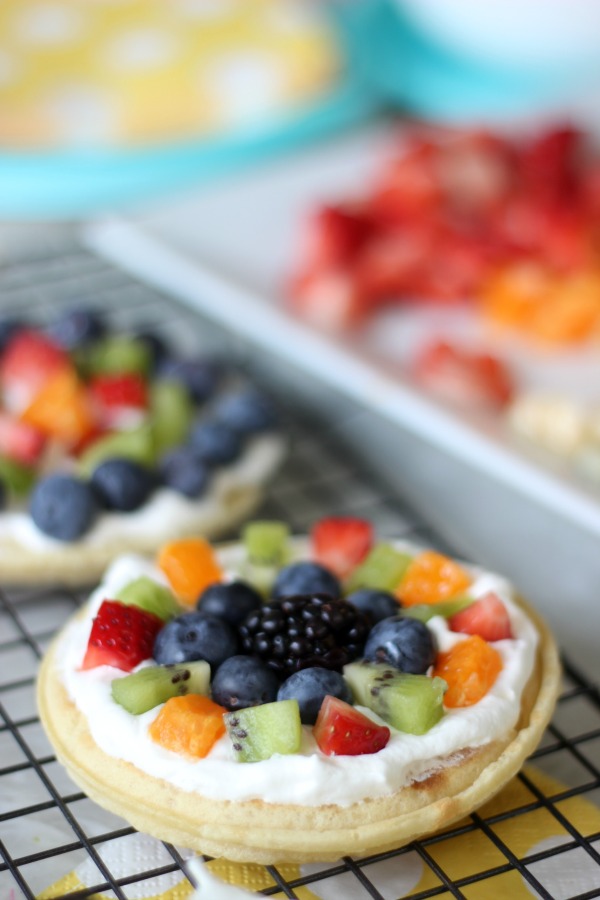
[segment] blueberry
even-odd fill
[[[16,318],[11,317],[9,318],[0,319],[0,352],[2,352],[16,333],[25,327],[23,322]]]
[[[276,701],[279,684],[279,680],[274,672],[262,661],[254,657],[242,655],[235,655],[224,661],[219,667],[212,681],[211,690],[213,701],[230,710],[235,710]]]
[[[159,367],[159,374],[161,378],[179,381],[189,392],[196,403],[203,403],[213,394],[217,387],[222,374],[222,368],[216,361],[207,359],[201,360],[180,360],[169,358],[163,361]]]
[[[189,436],[189,442],[202,461],[209,465],[222,465],[233,461],[238,458],[242,450],[242,440],[240,435],[221,423],[212,421],[202,421],[194,425]]]
[[[48,326],[47,333],[51,339],[66,349],[71,350],[100,338],[105,334],[106,328],[99,314],[95,311],[83,308],[73,308],[63,313],[55,322]]]
[[[168,487],[192,499],[200,497],[208,485],[210,475],[208,467],[204,464],[192,448],[184,445],[173,450],[163,456],[159,466],[160,473],[163,483]]]
[[[358,609],[367,614],[373,625],[381,620],[398,614],[400,606],[399,601],[390,593],[382,590],[365,588],[356,591],[348,595],[346,600]]]
[[[123,511],[132,511],[143,505],[156,486],[156,479],[153,473],[135,461],[124,458],[112,458],[103,462],[94,470],[91,480],[91,484],[107,509]]]
[[[316,563],[308,561],[303,561],[288,565],[280,570],[275,581],[272,592],[273,598],[277,599],[288,596],[318,593],[324,593],[337,598],[341,596],[341,588],[338,579],[326,568]]]
[[[277,696],[277,701],[292,699],[297,699],[300,709],[301,720],[304,724],[311,725],[315,723],[325,695],[334,696],[348,703],[352,703],[352,692],[340,673],[317,666],[300,670],[287,678],[280,687]]]
[[[221,422],[241,434],[249,434],[266,430],[274,426],[277,421],[277,415],[274,407],[269,398],[259,391],[253,388],[247,388],[227,395],[220,400],[215,409],[215,417]]]
[[[436,649],[433,637],[426,625],[417,619],[399,616],[394,616],[382,620],[370,631],[364,650],[364,656],[367,660],[391,665],[403,672],[422,675],[434,663],[436,656]]]
[[[91,526],[99,511],[99,502],[91,486],[87,483],[68,475],[54,474],[40,480],[33,489],[30,502],[30,514],[37,527],[47,535],[62,541],[74,541],[86,532]]]
[[[146,345],[150,353],[151,361],[151,367],[153,371],[159,368],[169,356],[169,347],[165,340],[154,332],[144,330],[139,332],[134,335],[135,339]]]
[[[237,637],[229,625],[220,619],[195,611],[183,615],[173,619],[162,628],[155,639],[153,655],[158,664],[171,664],[202,659],[208,661],[213,670],[238,651]]]
[[[224,620],[236,628],[243,622],[248,614],[262,606],[262,598],[253,587],[242,581],[236,581],[229,583],[216,583],[208,586],[201,595],[196,608],[204,613],[215,616]]]

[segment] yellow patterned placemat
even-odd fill
[[[335,40],[316,3],[296,0],[62,0],[4,0],[0,5],[0,147],[7,149],[62,149],[73,146],[118,146],[210,135],[255,124],[312,98],[333,83],[339,71],[340,61]]]
[[[476,830],[428,845],[428,852],[448,876],[455,881],[506,864],[507,860],[483,831]],[[493,825],[492,829],[518,858],[550,849],[572,838],[549,811],[542,808],[528,813],[521,813]],[[364,872],[385,898],[395,898],[440,886],[439,880],[415,850],[402,855],[366,865]],[[172,864],[173,860],[162,843],[143,835],[135,834],[96,846],[115,878]],[[544,875],[560,886],[560,896],[573,896],[599,886],[595,879],[600,877],[593,860],[587,860],[593,868],[587,867],[585,858],[565,862],[565,856],[555,855],[537,863],[536,877],[544,881]],[[299,900],[360,900],[367,895],[353,873],[347,872],[320,878],[308,887],[295,887],[294,891]],[[530,900],[532,893],[516,869],[500,875],[461,888],[467,900],[489,900],[493,897],[510,896],[512,900]],[[188,881],[180,871],[136,883],[127,888],[129,895],[137,900],[185,900],[193,891]],[[213,860],[207,864],[212,872],[228,882],[255,892],[274,885],[273,878],[264,866]],[[491,817],[532,803],[536,799],[520,779],[514,778],[498,795],[479,810],[482,817]],[[600,831],[600,808],[576,795],[559,806],[567,819],[584,837]],[[39,895],[37,900],[48,900],[99,883],[99,873],[91,862],[86,861]],[[334,867],[315,864],[299,865],[277,865],[277,870],[287,882]],[[532,782],[548,797],[563,791],[564,785],[529,766],[526,771]],[[273,896],[283,898],[281,891]],[[444,900],[449,894],[438,895]]]

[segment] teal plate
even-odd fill
[[[360,122],[372,114],[376,105],[371,90],[349,71],[335,88],[315,102],[270,122],[267,126],[236,132],[210,140],[196,140],[125,150],[82,149],[49,153],[0,153],[0,216],[6,218],[72,218],[118,209],[158,197],[194,184],[199,185],[270,155],[282,153]]]

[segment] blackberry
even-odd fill
[[[255,655],[265,660],[267,665],[283,676],[287,676],[299,670],[315,666],[340,671],[344,665],[361,655],[369,630],[369,624],[365,615],[343,600],[324,594],[314,593],[284,597],[250,613],[239,630],[245,652]]]

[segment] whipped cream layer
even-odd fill
[[[251,439],[239,461],[216,470],[205,494],[197,499],[192,499],[165,487],[157,489],[143,506],[132,512],[109,511],[101,513],[92,527],[77,541],[65,543],[42,533],[26,510],[4,511],[0,517],[0,553],[4,542],[15,543],[27,549],[42,552],[65,548],[90,547],[101,548],[133,541],[135,545],[152,543],[156,545],[167,542],[178,529],[196,528],[200,520],[217,518],[229,493],[244,486],[259,487],[264,484],[282,459],[285,440],[279,435],[271,434]]]
[[[154,744],[147,731],[162,706],[135,717],[111,700],[111,681],[126,674],[108,666],[79,672],[87,644],[93,617],[103,600],[111,597],[132,580],[144,574],[164,584],[164,576],[143,558],[128,554],[115,561],[92,596],[83,618],[74,619],[66,628],[55,655],[62,680],[72,701],[86,718],[94,740],[106,754],[128,761],[150,776],[161,778],[183,791],[197,792],[208,798],[239,801],[259,799],[269,803],[291,803],[308,806],[330,803],[345,807],[366,798],[385,796],[452,762],[463,749],[478,747],[508,734],[518,722],[522,692],[533,670],[538,639],[537,629],[513,600],[513,590],[507,581],[496,575],[471,567],[474,581],[468,593],[476,598],[492,590],[504,601],[508,610],[514,639],[494,642],[504,667],[486,697],[471,707],[447,710],[441,720],[421,737],[391,730],[391,739],[385,748],[374,755],[327,757],[319,751],[310,728],[304,725],[301,753],[291,755],[276,755],[265,761],[244,764],[234,760],[229,737],[220,738],[206,759],[192,761]],[[468,636],[450,632],[446,620],[436,615],[428,624],[442,653]],[[239,544],[221,550],[220,558],[232,579],[242,559]],[[422,548],[398,542],[398,548],[413,553]],[[382,722],[372,711],[357,707],[376,722]],[[298,545],[298,558],[306,557],[305,544]]]

